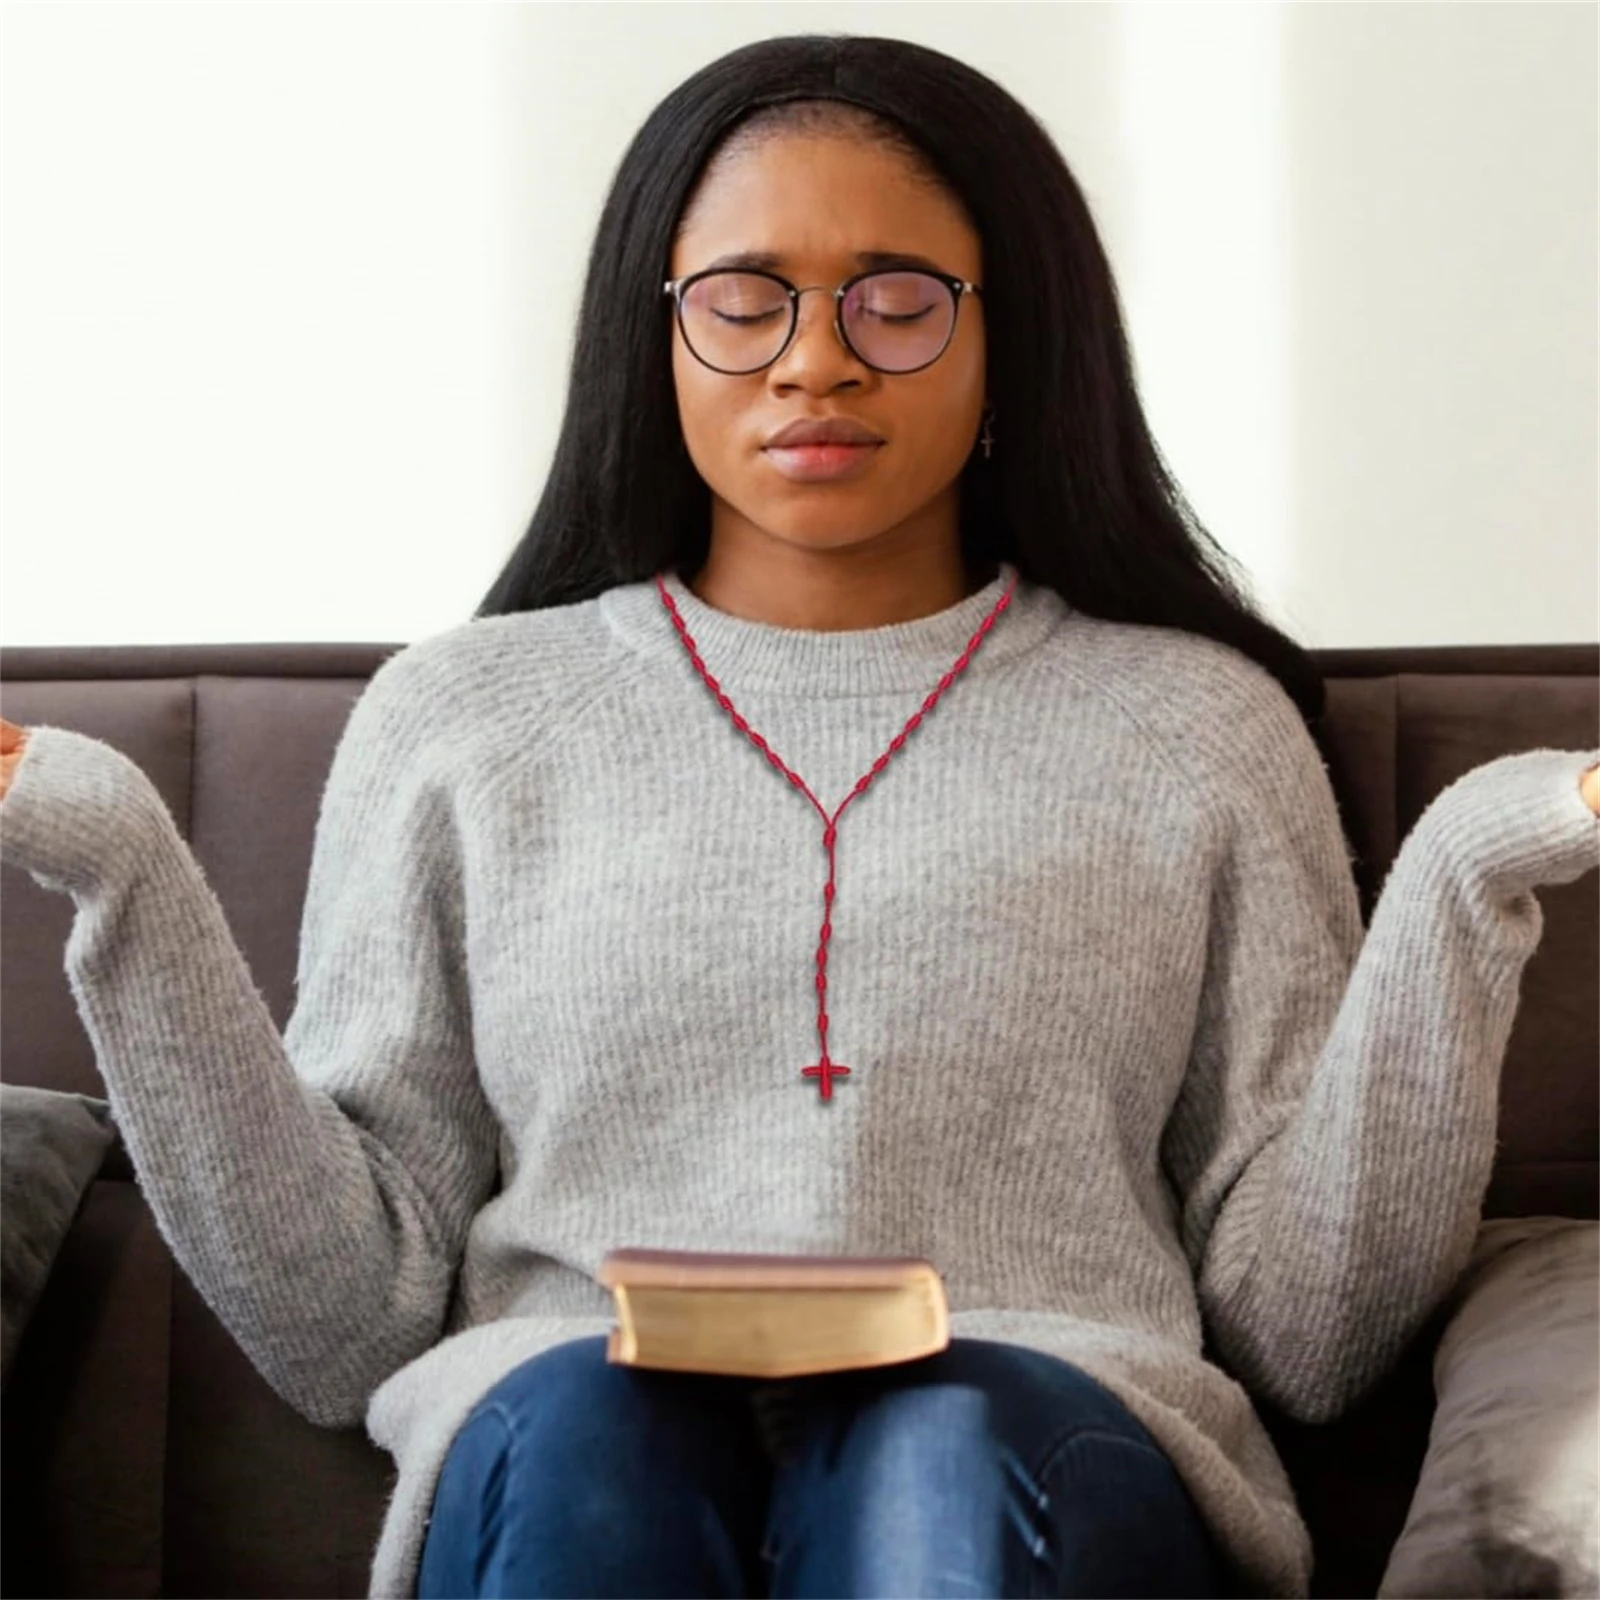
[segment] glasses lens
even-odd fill
[[[955,300],[947,285],[931,275],[915,271],[891,271],[871,275],[858,281],[845,296],[842,319],[850,342],[861,357],[872,366],[887,372],[908,371],[931,363],[944,349],[954,325]]]
[[[788,334],[791,313],[789,299],[783,287],[774,280],[751,273],[732,271],[713,273],[694,282],[682,296],[681,326],[692,350],[704,362],[726,372],[743,372],[758,369],[776,358]]]

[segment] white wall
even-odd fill
[[[554,445],[582,269],[606,183],[642,117],[676,82],[719,53],[752,38],[809,30],[896,34],[951,51],[997,78],[1043,118],[1088,192],[1118,275],[1154,431],[1206,524],[1245,565],[1272,615],[1311,645],[1568,641],[1598,637],[1596,8],[1564,4],[925,5],[13,4],[0,9],[0,633],[7,644],[412,639],[466,618],[525,526]]]

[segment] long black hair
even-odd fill
[[[564,416],[550,472],[528,528],[475,613],[486,617],[577,602],[672,567],[690,578],[709,554],[711,500],[682,439],[671,372],[671,302],[661,293],[679,220],[707,163],[731,138],[843,121],[905,153],[964,209],[980,237],[985,271],[986,376],[996,442],[990,461],[974,452],[961,480],[960,541],[969,572],[1006,560],[1086,614],[1209,635],[1255,660],[1279,681],[1310,724],[1324,711],[1324,683],[1308,652],[1261,616],[1231,559],[1201,526],[1155,444],[1140,405],[1114,277],[1079,185],[1046,130],[1024,106],[990,78],[946,54],[906,40],[835,33],[772,38],[737,48],[692,74],[653,110],[629,145],[614,175],[593,241],[579,312]]]

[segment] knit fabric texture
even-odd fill
[[[851,1068],[826,1103],[800,1069],[818,1059],[815,962],[828,864],[819,814],[733,723],[694,669],[652,579],[555,609],[475,620],[409,645],[381,665],[352,709],[321,798],[291,1019],[279,1035],[206,879],[148,777],[104,741],[37,726],[0,813],[0,856],[76,902],[65,968],[142,1190],[177,1261],[274,1390],[315,1424],[365,1427],[398,1467],[369,1581],[371,1596],[412,1596],[438,1474],[456,1429],[492,1384],[546,1347],[611,1327],[611,1299],[594,1274],[613,1246],[926,1256],[944,1277],[954,1336],[1006,1340],[1069,1360],[1115,1392],[1163,1445],[1252,1594],[1305,1595],[1310,1539],[1252,1395],[1305,1420],[1331,1419],[1382,1375],[1468,1262],[1494,1157],[1500,1065],[1543,914],[1534,893],[1600,865],[1600,827],[1578,787],[1600,751],[1528,750],[1474,768],[1440,792],[1404,840],[1365,930],[1328,772],[1300,715],[1274,678],[1229,647],[1182,631],[1092,618],[1027,580],[941,701],[840,819],[827,981],[830,1056]],[[792,630],[723,613],[664,575],[707,667],[740,712],[832,812],[960,655],[1015,573],[1008,565],[989,585],[932,616],[859,631]]]

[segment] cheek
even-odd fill
[[[959,471],[972,450],[983,412],[986,373],[985,346],[981,328],[969,326],[959,329],[956,339],[933,367],[909,380],[918,386],[908,393],[902,432],[910,447],[917,479],[945,481]]]
[[[941,376],[949,380],[920,398],[914,415],[909,417],[904,437],[913,442],[918,474],[946,478],[959,469],[972,448],[973,439],[980,425],[983,403],[981,363],[971,376],[955,368]]]
[[[714,392],[713,376],[691,356],[674,346],[673,376],[681,429],[691,458],[704,476],[710,477],[729,452],[728,401],[726,393]]]
[[[982,328],[969,328],[967,339],[958,342],[957,348],[947,353],[958,358],[952,369],[959,396],[955,406],[964,417],[969,417],[975,422],[982,412],[986,383],[986,351]]]

